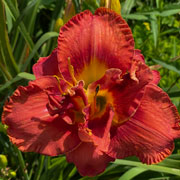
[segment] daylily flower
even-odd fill
[[[37,79],[28,83],[30,84],[25,87],[20,86],[6,103],[2,117],[2,122],[8,126],[8,134],[10,139],[21,151],[30,152],[35,152],[47,155],[54,156],[65,154],[68,162],[73,162],[76,166],[81,175],[94,176],[104,171],[109,162],[119,158],[124,158],[128,156],[137,156],[144,163],[151,164],[159,162],[172,153],[174,146],[173,140],[180,137],[180,118],[177,110],[170,100],[167,94],[161,89],[157,85],[160,79],[158,71],[151,71],[149,67],[145,64],[143,55],[138,50],[134,49],[134,41],[130,28],[121,16],[110,10],[103,8],[98,8],[94,15],[89,11],[85,11],[75,16],[61,28],[58,40],[58,47],[54,50],[50,56],[40,58],[38,62],[33,66],[33,71]]]

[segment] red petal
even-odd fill
[[[75,72],[75,77],[79,80],[85,80],[86,85],[92,82],[97,80],[102,77],[106,69],[113,68],[117,68],[122,69],[123,73],[130,69],[131,61],[133,57],[134,49],[134,43],[131,31],[125,20],[123,20],[121,16],[110,10],[103,8],[96,9],[95,16],[89,11],[85,11],[79,14],[74,17],[66,24],[61,28],[60,34],[58,40],[58,54],[59,68],[62,73],[67,79],[71,79],[68,70],[68,57],[70,57],[71,63],[73,65]]]
[[[35,65],[34,63],[33,70],[34,75],[35,73],[36,78],[38,78],[42,76],[53,75],[57,75],[58,77],[59,73],[58,65],[57,56],[57,49],[54,49],[52,53],[47,57],[41,57]]]
[[[172,153],[174,145],[173,140],[178,137],[180,137],[180,127],[178,123],[180,122],[180,118],[177,111],[176,107],[172,104],[167,94],[160,89],[160,88],[153,84],[146,85],[145,93],[142,100],[141,99],[141,104],[138,109],[134,116],[128,121],[116,129],[112,129],[112,138],[110,148],[110,152],[109,154],[113,157],[119,158],[123,158],[128,156],[135,155],[144,163],[150,164],[159,162]]]
[[[157,84],[158,84],[161,78],[160,73],[158,71],[154,70],[152,70],[153,75],[153,79],[152,83]]]
[[[114,113],[111,107],[109,106],[107,106],[107,107],[104,114],[100,117],[97,117],[93,119],[90,119],[85,126],[80,126],[79,128],[79,132],[78,132],[80,139],[84,142],[93,142],[96,147],[97,145],[99,149],[104,152],[107,152],[109,146],[110,140],[110,130],[112,121],[114,114]],[[89,129],[90,133],[88,131]]]
[[[133,58],[136,62],[141,61],[143,63],[145,63],[144,56],[142,55],[140,50],[138,49],[137,48],[134,52],[134,57]],[[153,78],[152,83],[157,84],[158,84],[161,78],[160,73],[158,71],[154,70],[152,70]],[[131,70],[133,71],[133,69],[134,67],[132,66],[136,64],[132,64]],[[137,77],[134,78],[133,74],[134,75],[132,72],[132,78],[137,79],[135,78]]]
[[[108,149],[110,142],[110,129],[113,116],[114,113],[109,105],[106,109],[106,111],[102,117],[89,120],[85,126],[84,127],[79,125],[79,136],[82,141],[83,141],[82,144],[73,151],[66,154],[67,155],[67,159],[69,162],[73,162],[77,167],[77,168],[81,175],[86,176],[94,176],[104,171],[108,163],[109,162],[114,160],[105,154],[108,150]]]
[[[4,107],[4,111],[2,117],[2,122],[8,126],[8,134],[12,142],[17,145],[20,150],[24,151],[37,152],[43,154],[54,156],[71,150],[78,145],[80,141],[77,135],[77,128],[69,125],[57,115],[51,116],[47,108],[48,100],[48,96],[46,92],[45,93],[45,88],[55,88],[52,90],[56,90],[56,87],[54,87],[57,83],[56,79],[47,77],[48,78],[41,78],[35,81],[31,82],[29,86],[25,87],[19,87],[14,93]]]
[[[137,61],[142,61],[140,62],[145,63],[144,57],[141,53],[141,50],[137,49],[134,50],[134,55],[133,59]]]
[[[79,172],[82,176],[94,176],[104,171],[106,167],[110,161],[114,161],[115,160],[104,153],[100,151],[97,147],[92,144],[94,143],[83,143],[73,151],[66,154],[67,160],[69,162],[73,162],[76,166]]]

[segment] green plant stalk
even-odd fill
[[[37,0],[33,8],[33,11],[32,12],[30,21],[28,25],[28,31],[32,36],[34,29],[34,27],[35,23],[38,10],[39,6],[40,5],[42,0]]]
[[[6,81],[7,80],[11,80],[13,78],[7,69],[6,66],[4,54],[1,53],[3,53],[1,43],[0,45],[0,69]]]
[[[42,44],[49,39],[53,37],[58,37],[59,34],[56,32],[48,32],[46,33],[42,36],[41,37],[37,42],[32,51],[28,57],[26,61],[22,67],[21,66],[21,71],[25,71],[29,64],[31,60],[34,56],[35,52],[37,52],[37,51]]]
[[[17,82],[18,81],[22,79],[21,77],[17,76],[12,79],[8,81],[1,86],[0,87],[0,92],[7,88],[9,88],[12,84]]]
[[[52,16],[52,19],[50,25],[49,31],[54,31],[54,29],[55,23],[58,17],[58,16],[62,14],[63,6],[65,2],[65,0],[60,0],[62,1],[57,0],[56,2],[56,6]],[[53,39],[50,39],[47,43],[46,49],[45,53],[46,52],[45,56],[46,56],[50,53],[53,42]]]
[[[35,180],[39,180],[41,175],[42,170],[44,165],[45,156],[43,155],[41,155],[40,158],[39,162],[40,162],[38,167],[38,171],[37,169],[34,179]]]
[[[33,47],[34,49],[34,44],[25,26],[23,22],[20,22],[19,27],[19,29],[21,33],[28,45],[31,51],[32,51]],[[19,17],[19,13],[16,9],[13,4],[10,0],[6,0],[5,2],[8,6],[10,10],[14,17],[14,19],[17,19]],[[38,54],[35,55],[38,56]]]
[[[124,173],[118,180],[123,180],[127,179],[130,180],[136,176],[148,170],[149,169],[146,169],[138,167],[134,167]]]
[[[14,24],[13,29],[16,29],[21,21],[22,21],[25,16],[26,18],[28,14],[26,13],[29,12],[30,8],[31,10],[34,5],[35,7],[35,5],[37,1],[38,0],[33,0],[33,2],[32,0],[30,4],[27,4],[29,5],[25,7],[21,12],[21,15],[20,13]],[[17,7],[16,8],[17,10]],[[32,16],[32,13],[31,14]]]
[[[137,162],[128,160],[118,160],[120,159],[117,160],[113,163],[117,164],[122,165],[134,166],[150,170],[158,172],[162,172],[171,174],[180,176],[180,170],[178,169],[173,168],[165,167],[158,165],[150,165],[142,164],[141,162]]]
[[[76,167],[74,167],[68,175],[66,179],[67,180],[71,179],[73,176],[77,171]]]
[[[72,0],[74,4],[76,13],[79,13],[81,9],[80,5],[79,0]]]
[[[47,171],[49,169],[50,165],[50,156],[46,156],[45,159],[45,171]]]
[[[7,80],[11,80],[12,78],[11,74],[8,72],[4,66],[4,64],[3,66],[0,62],[0,68],[3,74],[7,79]],[[1,58],[0,60],[1,62]]]
[[[14,53],[16,45],[18,38],[19,34],[19,30],[17,28],[15,32],[15,33],[12,38],[11,45],[12,43],[12,49]]]
[[[0,0],[0,22],[1,26],[0,31],[0,43],[2,47],[1,50],[6,58],[6,62],[7,68],[8,68],[11,75],[14,76],[19,72],[18,66],[17,65],[13,56],[12,50],[10,45],[7,31],[6,26],[5,18],[4,5],[2,1],[3,0]]]
[[[29,179],[31,180],[34,170],[35,164],[36,166],[36,161],[33,161],[30,172],[29,173]]]
[[[25,180],[29,180],[28,174],[27,174],[25,165],[23,157],[21,153],[17,148],[16,146],[15,148],[14,148],[17,153],[19,162],[20,163],[20,167]]]

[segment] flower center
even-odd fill
[[[87,116],[83,109],[86,109],[88,105],[89,107],[89,119],[93,119],[101,116],[105,113],[107,102],[109,102],[108,95],[107,91],[101,90],[99,84],[94,90],[87,88],[90,83],[95,81],[102,77],[104,74],[106,70],[106,66],[101,66],[101,62],[100,64],[99,61],[94,61],[86,67],[79,77],[76,79],[73,66],[71,64],[70,58],[68,58],[68,68],[72,81],[70,82],[65,79],[61,73],[59,77],[55,75],[54,77],[57,79],[58,83],[58,87],[61,94],[65,97],[70,97],[71,100],[70,100],[73,105],[72,109],[68,110],[74,114],[74,121],[78,123],[83,123]],[[95,65],[95,70],[99,65],[99,71],[94,71],[94,67]],[[66,87],[65,89],[64,87],[64,83]],[[63,81],[63,84],[60,82]]]
[[[104,64],[106,63],[101,63],[99,60],[95,59],[94,59],[90,61],[90,63],[85,65],[81,73],[77,76],[77,80],[83,80],[85,83],[85,88],[87,88],[90,83],[91,85],[91,83],[96,81],[102,77],[105,73],[105,72],[107,69],[106,65]]]

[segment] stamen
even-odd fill
[[[77,83],[77,81],[74,75],[74,69],[72,65],[71,66],[71,61],[69,56],[68,58],[68,67],[70,75],[73,81],[73,84],[76,85]]]
[[[59,77],[55,75],[52,77],[54,77],[58,80],[59,84],[61,79],[62,80],[66,83],[71,87],[73,87],[73,85],[71,83],[64,79],[64,78],[61,74],[61,77]]]
[[[65,79],[61,72],[60,72],[59,76],[61,77],[57,77],[67,83],[70,87],[73,87],[73,85],[69,82],[66,80]]]
[[[58,87],[61,94],[63,95],[64,93],[60,85],[60,79],[57,75],[53,75],[53,77],[55,77],[57,79],[58,83]]]

